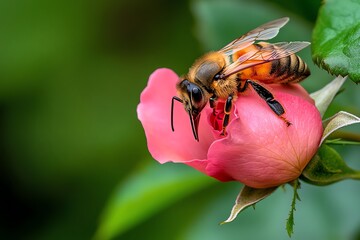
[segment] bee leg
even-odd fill
[[[243,88],[247,87],[248,84],[250,84],[260,97],[264,99],[268,105],[272,110],[275,114],[276,114],[285,122],[287,126],[290,126],[292,124],[282,115],[286,112],[285,111],[282,105],[276,100],[274,98],[273,94],[265,88],[259,84],[253,81],[249,80],[247,80]]]
[[[210,106],[213,110],[213,115],[216,115],[216,111],[215,113],[216,109],[216,103],[217,97],[214,95],[210,97],[209,102]]]
[[[233,94],[232,94],[230,95],[229,95],[225,103],[224,110],[224,115],[222,127],[222,131],[221,135],[224,136],[226,135],[226,127],[227,127],[229,123],[230,115],[232,109],[233,103]]]
[[[241,80],[239,83],[238,88],[238,92],[244,92],[248,87],[249,81],[250,81],[252,80],[248,80],[244,82],[244,86],[241,87]]]

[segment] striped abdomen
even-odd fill
[[[304,79],[310,75],[310,71],[307,65],[300,57],[295,54],[292,54],[288,56],[283,58],[273,60],[269,62],[264,63],[245,69],[238,73],[238,78],[245,80],[249,79],[256,80],[266,83],[291,83],[298,82]],[[250,46],[249,48],[261,48],[262,46],[258,44]],[[264,45],[267,43],[262,43],[260,44]]]

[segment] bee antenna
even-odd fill
[[[176,96],[174,96],[172,97],[171,110],[171,128],[174,133],[173,115],[174,105],[174,100],[178,101],[179,102],[183,103],[183,100],[180,98]]]

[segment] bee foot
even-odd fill
[[[284,117],[280,116],[280,118],[284,121],[287,126],[288,127],[292,125],[293,124]]]

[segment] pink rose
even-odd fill
[[[208,103],[203,110],[199,125],[199,143],[194,139],[188,114],[180,103],[175,103],[174,112],[174,120],[175,132],[171,130],[170,114],[172,97],[177,94],[175,86],[179,78],[171,69],[158,69],[151,75],[147,86],[141,95],[141,99],[137,109],[138,117],[144,128],[150,153],[159,163],[172,162],[183,163],[193,167],[202,172],[221,181],[238,181],[254,188],[266,188],[283,184],[298,178],[307,164],[317,151],[323,131],[321,117],[308,93],[299,84],[284,85],[278,84],[266,85],[266,88],[272,92],[277,100],[282,104],[286,112],[286,118],[293,124],[288,127],[267,105],[254,91],[251,87],[244,93],[239,95],[238,99],[235,103],[225,137],[220,135],[223,113],[223,103],[217,104],[217,116],[213,115]]]

